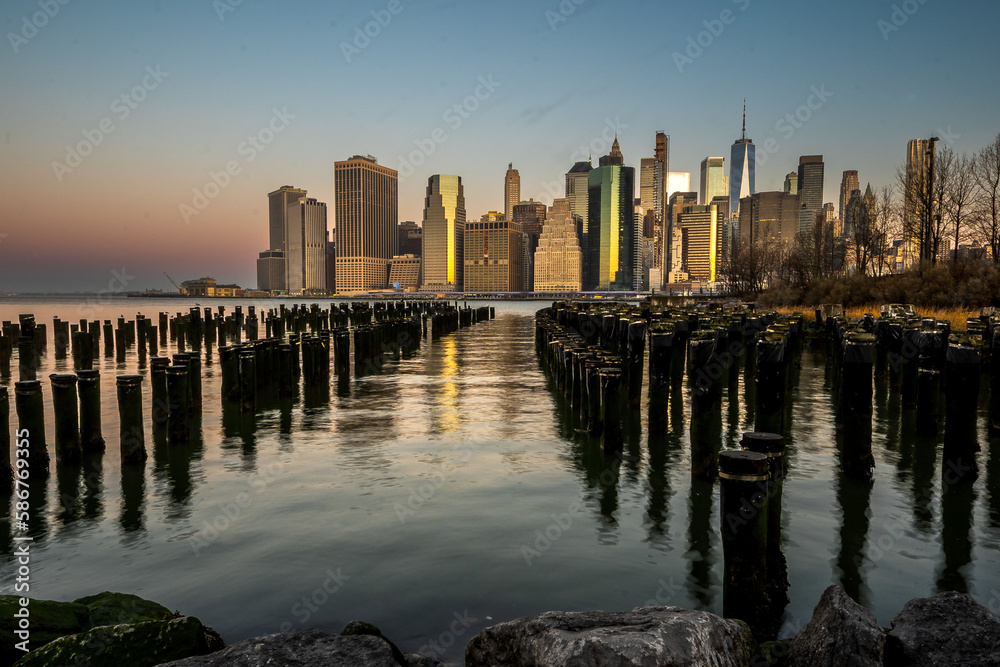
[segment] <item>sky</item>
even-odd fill
[[[726,156],[740,134],[743,99],[747,106],[747,134],[757,144],[757,191],[778,190],[800,155],[823,154],[826,166],[824,201],[837,202],[842,171],[857,168],[862,185],[892,184],[910,139],[937,136],[957,151],[978,151],[1000,132],[1000,87],[997,83],[999,5],[981,2],[843,0],[835,3],[751,0],[674,1],[548,0],[535,1],[371,0],[352,2],[233,0],[110,1],[64,0],[6,0],[0,10],[0,166],[0,292],[169,289],[166,273],[178,282],[206,275],[252,288],[256,282],[256,256],[268,246],[267,193],[290,184],[327,203],[334,228],[333,163],[360,153],[400,171],[399,219],[421,221],[426,178],[438,173],[462,176],[469,219],[503,208],[503,181],[508,162],[520,171],[523,197],[549,202],[562,194],[565,173],[576,161],[607,154],[616,127],[627,166],[652,156],[658,130],[671,135],[671,171],[689,171],[696,189],[703,157]]]

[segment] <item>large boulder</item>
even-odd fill
[[[473,638],[466,650],[467,667],[620,667],[679,667],[683,666],[738,667],[749,665],[756,646],[748,626],[743,621],[722,619],[708,612],[686,610],[676,607],[641,607],[628,612],[547,612],[539,616],[519,619],[487,628]]]
[[[354,635],[336,635],[313,629],[290,633],[281,633],[245,640],[213,654],[166,663],[161,667],[259,667],[274,665],[285,667],[399,667],[389,643],[382,638],[366,634]]]
[[[29,648],[35,649],[63,636],[84,631],[90,628],[89,609],[84,605],[66,602],[30,599],[28,606],[28,617],[30,637]],[[14,642],[19,640],[14,633],[19,620],[15,615],[21,608],[20,602],[21,596],[13,595],[2,595],[0,599],[0,633],[5,639],[0,646],[0,664],[11,665],[26,653],[14,647]]]
[[[885,636],[874,615],[849,597],[841,586],[830,586],[823,594],[813,613],[812,619],[799,632],[790,644],[787,667],[881,667]]]
[[[892,621],[892,628],[886,639],[884,661],[885,667],[925,667],[951,665],[970,667],[1000,666],[1000,623],[987,608],[980,605],[969,595],[953,592],[944,592],[927,598],[920,598],[909,601]]]
[[[164,662],[220,650],[225,645],[215,632],[205,627],[195,617],[182,617],[171,620],[151,621],[129,624],[100,626],[85,632],[64,636],[28,653],[16,663],[16,667],[41,667],[53,665],[66,665],[85,664],[89,667],[119,667],[126,664],[132,667],[153,667]]]
[[[170,610],[159,604],[134,595],[110,592],[104,592],[99,594],[76,599],[74,603],[86,606],[89,611],[90,628],[105,625],[116,625],[168,619],[171,615]]]

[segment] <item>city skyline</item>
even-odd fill
[[[127,289],[164,288],[163,270],[179,279],[210,274],[227,283],[254,284],[254,258],[269,247],[267,209],[259,193],[290,182],[333,206],[332,163],[365,153],[399,173],[399,220],[420,220],[425,179],[438,172],[462,175],[471,219],[505,206],[498,176],[511,161],[520,169],[521,197],[549,204],[563,194],[564,175],[575,163],[607,154],[616,128],[629,167],[654,154],[653,138],[659,129],[672,136],[670,170],[696,173],[705,155],[724,155],[740,129],[740,106],[747,97],[747,132],[757,147],[755,191],[778,191],[800,155],[824,154],[826,200],[835,202],[843,170],[856,170],[875,187],[891,183],[911,138],[938,136],[957,151],[976,151],[997,133],[993,116],[1000,92],[973,79],[984,63],[995,62],[998,48],[988,31],[1000,8],[919,4],[915,13],[895,18],[892,4],[854,2],[802,12],[793,3],[636,4],[541,4],[514,2],[495,7],[399,4],[394,15],[384,5],[331,7],[309,2],[301,7],[312,19],[306,29],[283,8],[222,1],[92,8],[70,2],[40,27],[26,28],[40,5],[16,0],[0,10],[7,50],[0,62],[0,78],[13,93],[0,100],[5,212],[0,291],[106,290],[115,270],[130,276]],[[518,46],[488,44],[441,72],[427,66],[454,52],[455,36],[486,26],[518,36]],[[632,34],[624,66],[607,62],[597,46],[609,31]],[[668,93],[635,94],[651,76],[660,90],[684,89],[687,103],[673,104]],[[782,64],[790,52],[800,53],[800,73],[786,74]],[[278,49],[269,35],[295,29],[296,39]],[[837,45],[812,37],[820,20]],[[568,69],[558,63],[571,51],[579,65]],[[314,84],[304,88],[294,71],[307,71]],[[942,44],[931,57],[926,45]]]

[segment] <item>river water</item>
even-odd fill
[[[666,604],[722,612],[718,484],[691,478],[687,400],[672,403],[668,428],[649,433],[647,401],[626,425],[624,455],[611,459],[571,421],[567,405],[541,368],[534,350],[533,314],[545,302],[494,302],[496,318],[423,345],[409,358],[387,360],[379,373],[332,384],[328,401],[311,395],[244,419],[221,411],[218,355],[203,356],[204,405],[200,439],[179,448],[153,441],[148,381],[144,385],[148,462],[123,473],[120,465],[114,375],[147,372],[131,350],[125,365],[100,357],[107,452],[72,470],[53,464],[47,488],[32,486],[32,598],[67,600],[105,590],[135,593],[203,620],[231,643],[253,636],[310,626],[336,632],[354,618],[376,624],[404,650],[420,651],[458,665],[468,639],[488,625],[549,610],[621,610],[647,604]],[[987,439],[985,390],[980,405],[978,480],[972,485],[942,488],[941,436],[917,432],[912,414],[900,412],[898,396],[877,385],[874,429],[875,481],[870,487],[840,475],[826,354],[806,349],[795,393],[782,518],[790,588],[782,633],[789,636],[807,622],[824,588],[839,582],[886,625],[908,599],[942,590],[965,590],[996,613],[1000,610],[1000,444]],[[50,328],[53,315],[70,321],[188,311],[194,300],[8,298],[0,304],[0,319],[16,321],[19,313],[32,313]],[[742,431],[751,430],[741,381],[738,391],[723,396],[721,446],[734,448]],[[13,593],[11,523],[0,523],[0,593]],[[53,360],[51,344],[37,376],[43,380],[49,429],[53,429],[49,372],[72,372],[72,359]],[[234,300],[201,300],[200,305],[234,307]],[[277,301],[237,302],[266,310]]]

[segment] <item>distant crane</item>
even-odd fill
[[[180,287],[169,275],[164,272],[163,271],[163,275],[168,278],[171,284],[177,289],[178,293],[183,294],[185,293],[185,290]]]

